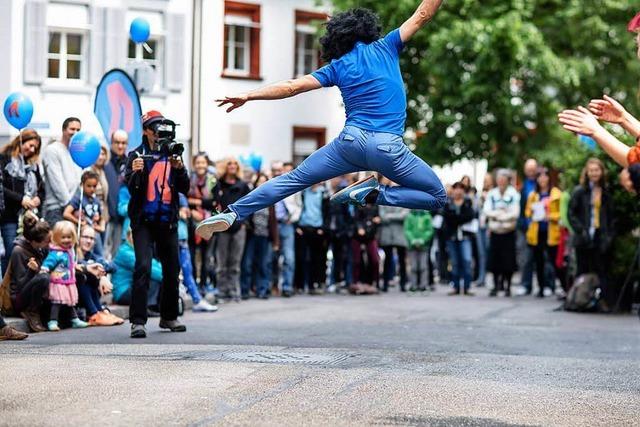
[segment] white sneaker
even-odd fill
[[[216,312],[218,309],[218,307],[209,303],[204,298],[200,300],[200,302],[192,307],[192,311],[195,312]]]

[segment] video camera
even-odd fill
[[[176,134],[175,129],[177,125],[172,120],[164,119],[155,123],[151,126],[153,131],[157,138],[157,144],[160,152],[163,156],[176,158],[182,156],[184,149],[184,144],[175,141]]]

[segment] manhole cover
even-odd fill
[[[356,356],[348,354],[315,354],[291,352],[275,352],[253,351],[226,352],[221,355],[220,360],[231,361],[261,363],[273,363],[296,364],[319,365],[336,365]]]

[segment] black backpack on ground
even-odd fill
[[[599,279],[597,275],[593,274],[584,274],[577,277],[573,285],[567,295],[564,305],[564,310],[568,311],[583,312],[593,312],[598,311],[599,303]]]

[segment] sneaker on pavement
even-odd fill
[[[222,212],[204,220],[196,227],[196,234],[207,240],[215,233],[227,231],[238,217],[235,212]]]
[[[133,338],[146,338],[146,329],[144,325],[138,324],[132,324],[131,326],[131,330],[130,337]]]
[[[336,204],[343,204],[348,203],[362,206],[366,204],[365,199],[370,192],[379,188],[379,184],[375,176],[371,175],[343,189],[332,196],[330,202]]]
[[[71,319],[71,324],[73,329],[79,329],[86,328],[90,325],[88,323],[83,321],[76,317],[76,318]]]
[[[7,324],[4,328],[0,329],[0,341],[5,340],[23,340],[27,338],[28,334],[22,332],[15,329],[8,325]]]
[[[47,324],[47,328],[48,330],[53,332],[57,332],[61,330],[58,324],[58,321],[54,320],[50,320]]]
[[[186,327],[183,323],[182,325],[178,320],[167,320],[161,319],[159,325],[160,329],[168,329],[172,332],[186,332]]]
[[[33,332],[46,332],[48,329],[42,324],[39,313],[25,311],[20,314],[27,322],[29,326]]]
[[[192,311],[195,312],[216,312],[218,309],[218,307],[209,303],[204,298],[200,300],[200,302],[192,307]]]

